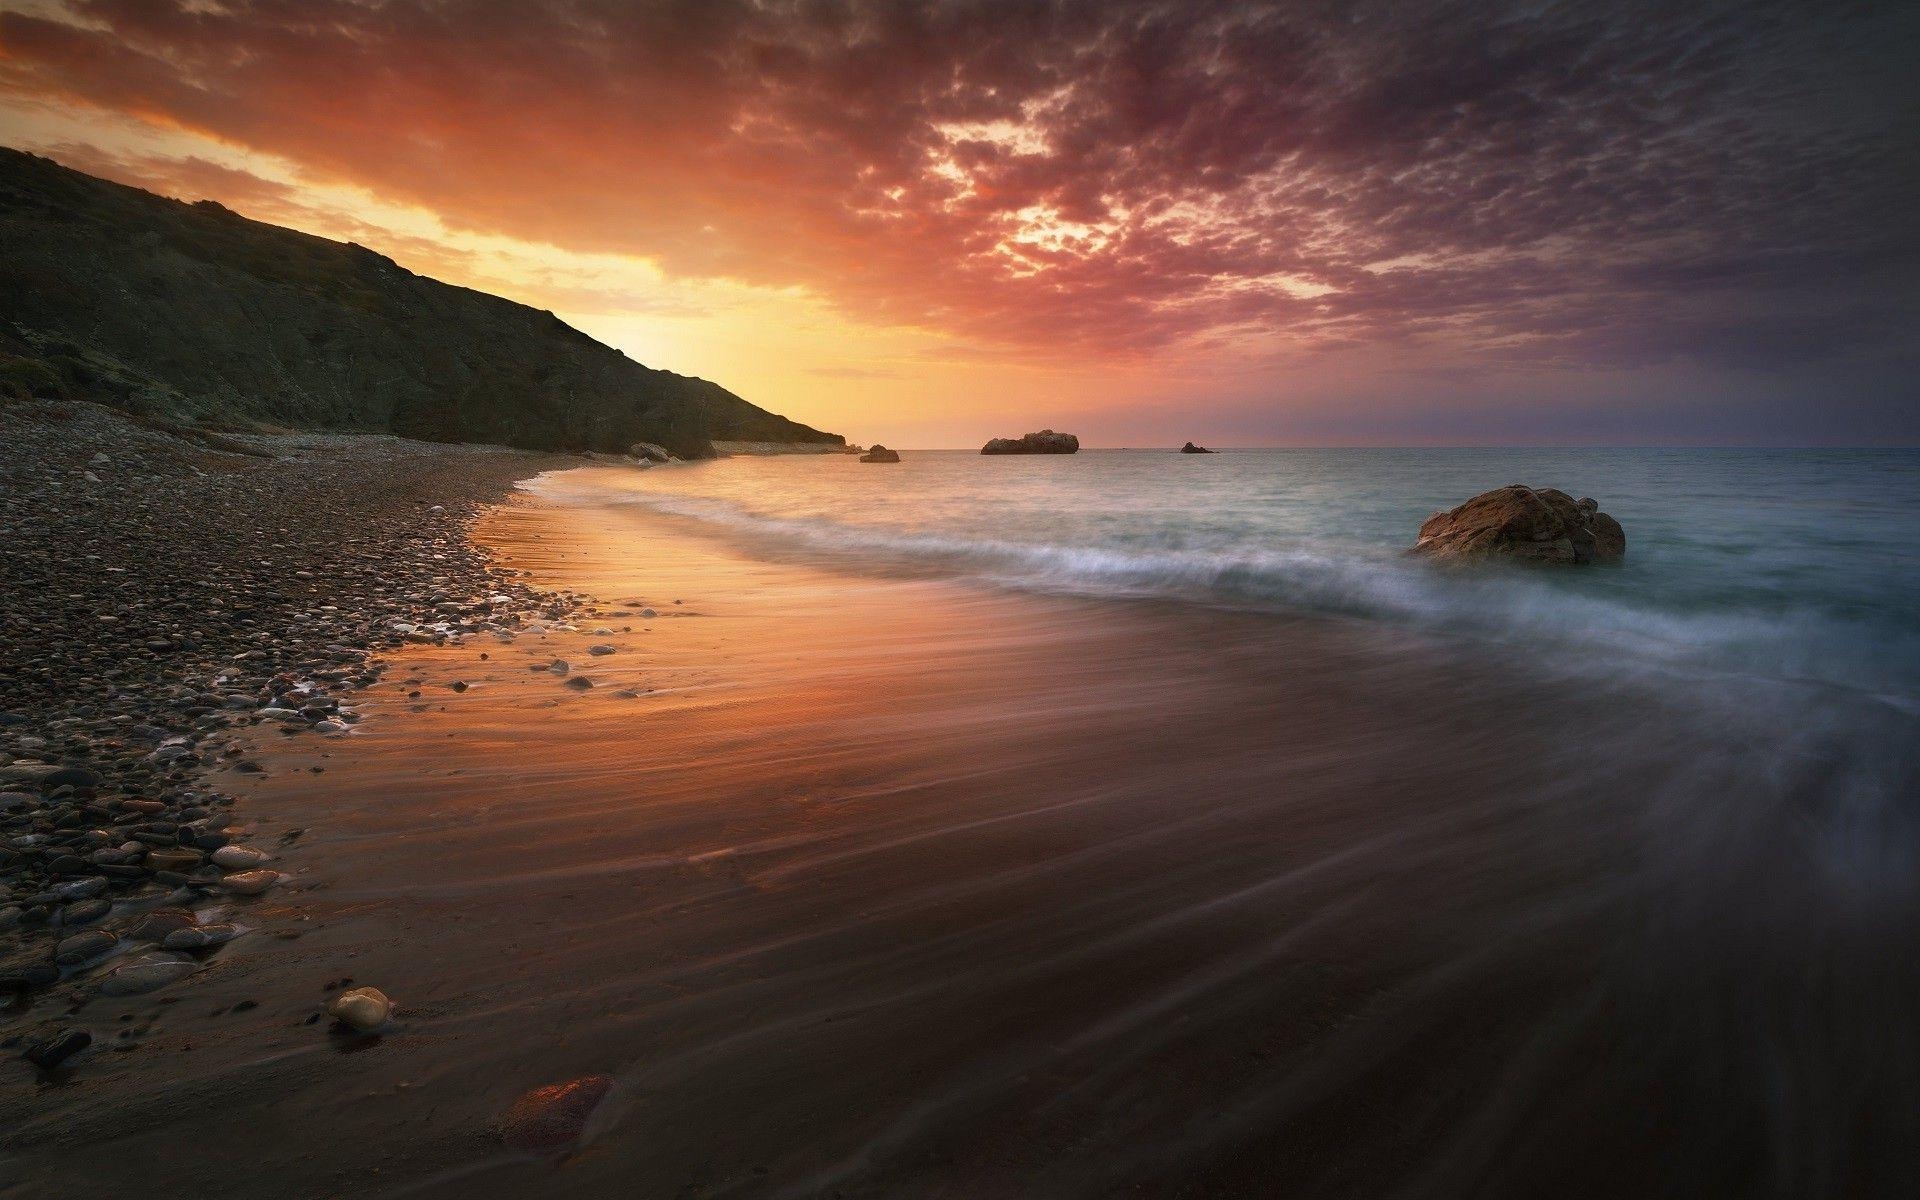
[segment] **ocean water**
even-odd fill
[[[1194,456],[1142,451],[1084,451],[1074,456],[986,457],[963,451],[908,452],[899,466],[861,464],[849,457],[738,458],[637,472],[618,484],[619,499],[748,541],[760,552],[861,566],[941,571],[994,586],[1106,597],[1154,597],[1291,614],[1327,615],[1452,638],[1578,672],[1647,671],[1739,701],[1742,687],[1840,689],[1910,713],[1920,712],[1920,451],[1723,449],[1273,449]],[[1403,554],[1428,514],[1512,481],[1593,497],[1626,528],[1630,550],[1623,565],[1576,570],[1440,570]]]
[[[897,467],[828,456],[550,474],[529,486],[585,513],[607,554],[636,538],[629,595],[661,595],[660,522],[725,542],[744,578],[803,576],[794,612],[756,627],[770,690],[723,752],[685,754],[692,811],[740,794],[804,797],[821,856],[784,865],[738,899],[753,929],[784,899],[814,931],[876,911],[913,914],[901,928],[756,972],[776,1006],[825,978],[830,996],[878,996],[864,1032],[955,1058],[923,1076],[881,1131],[828,1129],[819,1141],[852,1146],[821,1177],[858,1196],[925,1193],[926,1163],[954,1154],[951,1195],[1266,1195],[1274,1189],[1328,1197],[1839,1197],[1920,1195],[1920,453],[1700,450],[1269,450],[1202,456],[1120,451],[1028,458],[909,452]],[[1594,496],[1627,530],[1625,563],[1584,569],[1442,568],[1403,553],[1430,512],[1514,481]],[[746,1078],[845,1079],[849,1059],[779,1025],[769,1048],[727,1058]],[[808,604],[863,614],[808,640]],[[847,809],[831,782],[842,771],[885,799]],[[895,1071],[890,1059],[854,1100],[815,1108],[861,1113]],[[1041,1187],[991,1187],[1005,1162]],[[708,616],[749,606],[715,587]],[[720,625],[674,622],[662,645]],[[662,734],[638,711],[633,745]],[[933,995],[957,1002],[944,1018],[922,1011]],[[779,764],[797,752],[810,767],[796,781]],[[779,645],[783,618],[807,654]]]

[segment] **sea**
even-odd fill
[[[1228,449],[1208,456],[1126,449],[1031,457],[906,450],[897,466],[839,456],[743,457],[632,470],[551,473],[525,486],[549,501],[699,534],[748,560],[798,564],[872,585],[989,597],[993,620],[1025,620],[1051,678],[1014,695],[955,667],[938,628],[889,647],[904,673],[938,657],[966,725],[894,722],[889,761],[936,758],[981,772],[983,791],[949,799],[950,857],[1005,890],[1018,925],[981,924],[972,954],[928,970],[937,987],[1081,1028],[1018,1059],[1019,1087],[1070,1060],[1121,1091],[1084,1094],[1102,1129],[1134,1129],[1127,1146],[1080,1158],[1053,1195],[1091,1195],[1208,1177],[1222,1194],[1260,1194],[1281,1168],[1309,1195],[1902,1196],[1920,1185],[1920,451],[1906,449]],[[1428,515],[1512,482],[1590,496],[1626,530],[1624,561],[1578,568],[1437,565],[1406,553]],[[1006,790],[1036,813],[1098,813],[1117,868],[1044,900],[1024,892],[1031,870],[1072,871],[1083,857],[984,866],[960,853]],[[1173,980],[1121,960],[1087,992],[1019,993],[1036,955],[1026,935],[1208,948],[1202,971]],[[1120,1102],[1140,1056],[1195,1041],[1237,1065],[1218,1077],[1183,1074],[1163,1099]],[[1081,1017],[1131,980],[1155,997],[1120,1016]],[[858,762],[865,733],[826,724],[816,734]],[[1318,1017],[1296,1011],[1309,979],[1340,993]],[[929,856],[913,877],[939,878],[943,842],[913,842]],[[1244,1044],[1249,1032],[1308,1049],[1267,1052]],[[902,1016],[903,1038],[938,1037]]]

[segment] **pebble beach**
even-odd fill
[[[98,1020],[100,1001],[162,992],[199,972],[236,939],[262,936],[274,923],[250,915],[306,871],[299,828],[261,835],[214,776],[259,773],[256,751],[295,739],[343,738],[358,721],[356,694],[381,679],[383,649],[564,620],[570,600],[534,590],[492,564],[463,534],[475,512],[550,460],[503,448],[430,446],[389,437],[225,435],[144,425],[93,404],[16,404],[0,410],[0,663],[0,1048],[22,1057],[43,1080],[69,1077],[102,1050],[137,1053],[147,1022]]]

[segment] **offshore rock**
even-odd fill
[[[1073,454],[1079,450],[1079,442],[1075,435],[1055,432],[1050,429],[1044,429],[1036,433],[1029,433],[1018,439],[998,438],[990,440],[981,450],[982,455],[1039,454]]]
[[[1433,514],[1420,527],[1419,540],[1410,552],[1439,560],[1458,560],[1498,557],[1524,562],[1573,565],[1618,560],[1625,552],[1625,533],[1617,521],[1599,510],[1597,502],[1587,497],[1577,501],[1558,489],[1536,489],[1515,483],[1477,496],[1453,509]]]

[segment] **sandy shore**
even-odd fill
[[[264,835],[306,829],[295,878],[247,916],[262,928],[163,999],[123,1006],[144,1031],[141,1069],[112,1062],[9,1108],[0,1151],[13,1196],[78,1196],[134,1186],[145,1196],[1250,1196],[1766,1194],[1768,1116],[1749,1107],[1745,1059],[1720,1052],[1720,987],[1766,988],[1767,972],[1705,959],[1628,817],[1653,768],[1593,762],[1512,717],[1550,703],[1600,734],[1658,726],[1600,696],[1570,697],[1409,637],[1390,646],[1342,624],[988,593],[940,580],[859,575],[758,560],[660,519],[516,497],[475,530],[499,564],[595,598],[576,629],[399,649],[348,738],[261,747],[263,774],[222,776]],[[601,1073],[618,1081],[580,1148],[557,1162],[509,1153],[496,1136],[501,1118],[530,1087]],[[380,1038],[330,1036],[313,1017],[344,978],[389,991],[401,1015]],[[1884,1130],[1854,1128],[1859,1160],[1820,1168],[1875,1188],[1911,1166],[1880,1153]]]

